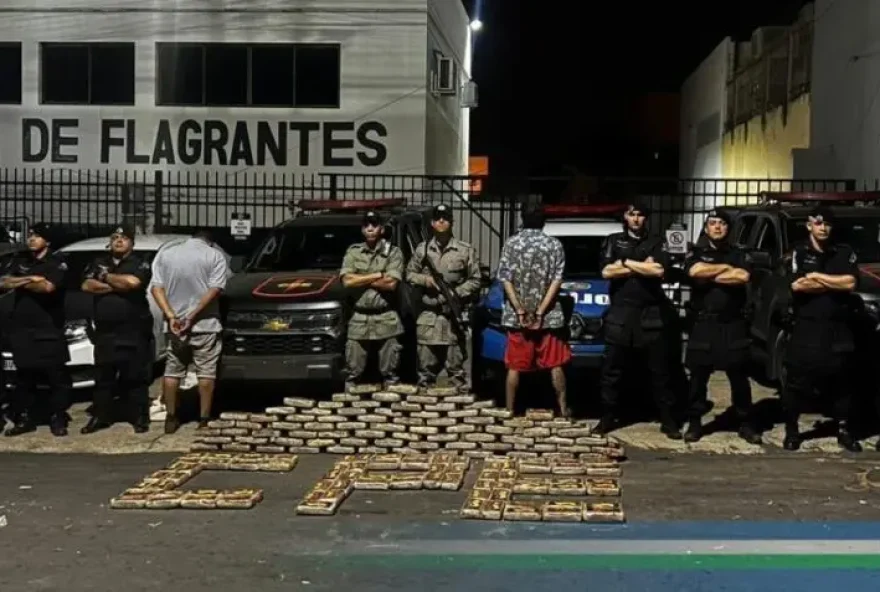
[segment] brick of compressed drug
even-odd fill
[[[307,441],[306,444],[309,447],[320,448],[330,446],[337,444],[337,440],[332,439],[315,438]]]
[[[579,522],[583,520],[584,505],[582,502],[564,501],[552,501],[543,503],[541,515],[544,521],[568,522]]]
[[[508,457],[515,459],[530,458],[534,458],[538,457],[538,453],[534,452],[524,451],[520,451],[517,450],[506,453]]]
[[[433,411],[421,411],[419,412],[414,412],[409,415],[413,418],[423,419],[435,419],[440,417],[440,413]]]
[[[288,452],[296,454],[316,454],[321,452],[319,448],[304,446],[298,447],[289,447]]]
[[[235,421],[235,428],[251,430],[255,429],[259,429],[263,427],[263,423],[248,421]]]
[[[382,391],[384,392],[377,392],[372,394],[371,397],[373,400],[382,403],[393,403],[400,402],[402,398],[400,394],[393,392]]]
[[[367,411],[359,408],[350,407],[346,407],[341,409],[337,410],[336,414],[342,416],[349,418],[363,414]]]
[[[619,482],[615,479],[588,479],[586,485],[587,491],[587,495],[592,496],[598,496],[613,497],[620,496],[621,491],[620,489]]]
[[[342,422],[335,424],[335,428],[342,431],[347,431],[360,430],[367,429],[368,423],[360,421],[354,422],[347,421],[349,422]]]
[[[347,446],[339,445],[331,446],[326,448],[326,452],[332,454],[353,454],[356,452],[356,448]]]
[[[539,421],[536,422],[536,426],[541,427],[545,427],[550,429],[554,432],[560,429],[572,428],[576,424],[570,420],[566,418],[555,418],[551,420]]]
[[[466,417],[462,419],[462,423],[473,425],[482,425],[482,426],[494,424],[497,420],[495,418],[486,416],[478,416],[476,417]]]
[[[513,419],[503,420],[502,425],[512,428],[515,430],[523,430],[523,429],[535,427],[535,422],[524,418],[511,418]]]
[[[213,429],[228,429],[234,427],[234,421],[230,420],[213,420],[208,422],[208,428]]]
[[[312,399],[303,398],[297,397],[284,397],[283,402],[284,406],[291,407],[308,409],[313,407],[316,405],[316,401]]]
[[[453,387],[440,387],[437,386],[433,387],[425,388],[424,392],[426,396],[443,397],[454,396],[459,392],[457,388]]]
[[[241,412],[222,412],[220,415],[220,419],[224,421],[248,421],[250,414]]]
[[[457,406],[453,403],[441,401],[439,403],[431,405],[424,405],[424,412],[440,413],[444,413],[456,410]]]
[[[369,394],[383,390],[382,385],[380,384],[361,384],[359,385],[353,385],[348,388],[347,392],[350,394],[359,394],[357,395]]]
[[[331,396],[331,401],[346,404],[361,400],[361,396],[353,394],[347,393],[336,393]]]
[[[267,424],[275,421],[278,419],[273,415],[265,413],[251,413],[249,419],[251,422],[263,424]]]
[[[242,428],[225,428],[227,429],[217,430],[218,433],[211,434],[207,434],[207,436],[228,436],[232,437],[249,435],[253,431],[248,429]]]
[[[443,433],[445,434],[433,434],[426,437],[427,441],[431,442],[446,443],[455,442],[459,440],[459,435],[457,434]]]
[[[537,427],[527,428],[522,431],[522,434],[527,437],[543,438],[551,436],[551,432],[549,428]]]
[[[334,430],[332,431],[328,431],[320,432],[318,437],[323,438],[341,439],[349,436],[352,432],[345,430]],[[338,427],[339,424],[333,424],[334,427]]]
[[[473,433],[478,430],[477,426],[466,424],[458,424],[446,428],[446,433],[460,434]]]
[[[268,444],[268,438],[258,438],[251,436],[244,436],[236,438],[236,442],[244,444],[255,445],[263,445]]]
[[[587,522],[610,522],[617,523],[625,521],[625,516],[622,508],[619,503],[603,503],[589,503],[585,504],[583,516],[583,520]]]
[[[408,431],[413,434],[430,435],[439,433],[439,427],[419,426],[411,426]]]
[[[274,454],[278,454],[286,452],[286,448],[284,446],[272,444],[268,444],[255,447],[255,451],[259,453]]]
[[[283,418],[284,422],[301,423],[315,421],[315,416],[309,414],[297,413],[299,414],[288,415]]]
[[[476,401],[468,406],[468,408],[473,409],[477,409],[477,410],[485,408],[491,408],[495,407],[495,402],[491,400],[485,400],[481,401]]]
[[[422,441],[415,442],[410,442],[406,445],[413,450],[424,451],[431,451],[440,449],[440,444],[436,442]]]
[[[406,401],[412,403],[416,403],[424,405],[427,404],[436,404],[439,402],[439,398],[435,396],[431,396],[418,394],[407,395]]]
[[[549,460],[541,459],[525,459],[518,462],[517,469],[521,474],[550,474],[552,471],[552,464]]]
[[[421,426],[425,425],[425,420],[420,418],[408,417],[401,417],[397,418],[392,418],[391,423],[398,425],[407,426]]]
[[[387,386],[386,391],[400,394],[409,395],[419,392],[419,387],[415,385],[405,384],[395,384]]]
[[[375,431],[381,431],[387,433],[397,431],[402,429],[402,426],[394,424],[389,422],[390,423],[373,423],[369,424],[369,429]]]
[[[513,445],[501,442],[485,442],[480,444],[480,447],[485,450],[496,452],[502,452],[509,451],[513,449]]]
[[[559,446],[569,446],[574,445],[574,439],[570,438],[564,438],[557,436],[550,436],[543,439],[543,443],[552,444]]]
[[[298,409],[294,407],[284,406],[277,406],[275,407],[270,407],[266,409],[265,413],[272,415],[281,416],[285,416],[298,413]]]
[[[345,404],[341,402],[330,400],[332,401],[322,401],[318,402],[317,407],[319,409],[325,409],[334,410],[339,409],[345,406]]]
[[[526,419],[529,419],[535,421],[549,421],[554,419],[554,414],[552,410],[540,409],[528,409],[525,414]]]
[[[467,457],[475,459],[484,459],[492,457],[495,453],[491,451],[483,450],[464,450],[463,453]],[[449,447],[454,444],[450,444],[446,446]],[[464,443],[458,443],[461,444],[466,444]]]
[[[221,449],[225,451],[234,452],[249,452],[254,448],[250,445],[236,442],[232,443],[226,444],[221,445]]]
[[[358,453],[363,454],[384,454],[389,452],[389,448],[377,446],[366,446],[358,448]]]
[[[479,410],[480,415],[497,418],[498,419],[508,419],[512,418],[513,414],[512,412],[506,409],[494,408],[484,408]]]
[[[465,434],[462,436],[462,440],[469,442],[485,443],[486,442],[493,442],[497,440],[497,436],[490,434],[478,432],[474,432],[476,433]]]
[[[483,429],[486,433],[498,435],[511,435],[515,432],[513,428],[501,425],[488,425]]]
[[[475,403],[475,397],[472,395],[455,395],[444,398],[444,402],[451,403],[457,405],[469,405]]]
[[[313,430],[293,430],[289,431],[287,435],[292,438],[310,439],[317,437],[317,431]]]
[[[423,407],[421,404],[414,403],[408,402],[399,402],[391,405],[390,408],[393,411],[397,411],[404,412],[408,413],[421,411]]]
[[[443,417],[438,418],[426,419],[425,425],[432,427],[450,427],[454,426],[458,423],[455,418]]]
[[[517,501],[519,502],[508,502],[505,504],[502,516],[504,520],[515,521],[542,521],[542,515],[540,502]]]
[[[446,444],[445,448],[448,450],[454,450],[463,451],[474,450],[478,448],[478,444],[473,442],[457,441],[459,442],[451,442]]]
[[[363,438],[348,437],[344,438],[341,438],[339,442],[341,446],[348,446],[359,447],[368,446],[370,443],[370,441]]]
[[[313,408],[308,411],[308,413],[317,417],[335,415],[335,410],[320,408]]]
[[[542,457],[552,461],[558,459],[571,459],[574,457],[569,453],[560,452],[546,452],[541,454]]]
[[[233,442],[233,436],[204,436],[199,439],[200,442],[206,444],[228,444]]]
[[[460,409],[462,410],[451,411],[447,413],[447,417],[453,418],[460,419],[471,417],[477,417],[479,413],[479,409]]]
[[[285,431],[302,429],[304,424],[299,422],[277,421],[270,424],[272,429]]]
[[[591,431],[590,427],[564,427],[556,430],[555,435],[565,438],[575,438],[590,437]]]
[[[399,431],[401,432],[393,432],[391,435],[392,438],[403,440],[406,442],[414,442],[423,440],[424,436],[415,433],[407,432]]]
[[[198,442],[192,444],[189,448],[190,451],[195,452],[209,452],[218,450],[219,446],[215,444],[211,444]]]
[[[322,423],[337,423],[346,421],[346,418],[344,416],[333,414],[334,415],[320,416],[317,418],[317,422]]]
[[[304,431],[314,431],[319,432],[326,431],[330,431],[335,429],[335,425],[328,423],[312,422],[308,422],[304,424]]]
[[[358,430],[354,432],[354,436],[360,438],[373,439],[382,438],[385,436],[385,432],[380,430]]]
[[[403,447],[405,444],[404,440],[393,438],[379,438],[374,441],[374,445],[387,448],[392,448]]]
[[[387,421],[387,419],[385,416],[377,414],[370,413],[368,414],[362,414],[357,416],[356,419],[358,422],[369,423],[381,423]],[[360,429],[366,429],[364,428],[357,428]]]
[[[353,408],[362,409],[371,409],[376,408],[382,406],[378,401],[370,400],[361,400],[363,401],[358,401],[351,404]]]
[[[522,436],[518,435],[502,435],[500,437],[501,441],[507,443],[516,445],[527,446],[533,446],[535,443],[535,439],[531,437]]]
[[[607,445],[608,441],[607,437],[599,436],[592,436],[588,435],[586,436],[576,437],[575,444],[583,446],[598,446],[603,447]]]
[[[585,472],[587,476],[594,477],[618,477],[622,475],[622,470],[620,466],[598,466],[585,463]]]
[[[285,437],[276,437],[271,439],[271,443],[275,445],[289,447],[305,446],[305,439]]]

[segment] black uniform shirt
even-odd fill
[[[600,270],[612,263],[623,260],[644,261],[650,257],[665,268],[669,266],[668,254],[663,247],[663,241],[660,237],[650,236],[635,238],[627,232],[612,233],[605,239],[600,256]],[[610,296],[612,307],[615,303],[636,306],[649,306],[658,304],[664,301],[666,297],[662,287],[663,278],[651,278],[635,275],[629,277],[612,279],[610,285]]]
[[[67,267],[62,255],[51,253],[39,259],[29,252],[17,256],[10,265],[7,274],[14,277],[37,276],[44,277],[57,288],[51,293],[37,293],[22,287],[14,290],[14,307],[12,315],[12,325],[19,328],[34,329],[50,328],[64,330],[64,284]]]
[[[146,294],[147,287],[151,279],[151,266],[136,254],[132,253],[123,259],[116,262],[111,254],[98,257],[85,270],[84,279],[92,279],[99,280],[104,273],[135,276],[140,280],[141,286],[137,289],[124,292],[115,291],[95,296],[95,322],[98,327],[105,327],[124,324],[133,325],[142,323],[145,317],[151,315]]]
[[[789,264],[789,283],[804,277],[809,273],[814,272],[832,275],[851,275],[858,278],[857,254],[846,244],[829,245],[824,251],[816,251],[808,240],[795,246]],[[828,290],[820,293],[793,292],[794,313],[797,318],[824,320],[845,320],[850,300],[850,292],[834,290]]]
[[[744,308],[747,298],[747,284],[725,285],[709,280],[702,280],[690,278],[692,284],[691,301],[693,308],[698,311],[712,314],[725,315],[736,315]],[[753,269],[751,257],[742,249],[723,244],[714,249],[708,241],[703,246],[695,245],[685,261],[684,270],[688,275],[692,267],[698,263],[717,264],[727,264],[751,273]]]

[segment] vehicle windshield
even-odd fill
[[[356,225],[327,225],[299,225],[276,229],[259,247],[247,267],[247,271],[255,272],[266,271],[334,270],[340,269],[346,251],[352,244],[364,241],[360,226]]]
[[[861,262],[880,262],[880,215],[859,217],[842,217],[838,216],[832,228],[832,236],[834,241],[849,244],[856,252]],[[806,224],[806,218],[803,219],[792,219],[787,222],[787,231],[789,244],[794,244],[808,239]]]
[[[570,276],[600,276],[599,266],[601,247],[605,238],[604,236],[559,236],[558,238],[563,246],[566,258],[565,275]]]
[[[75,251],[63,251],[62,254],[67,265],[68,269],[65,275],[65,288],[68,290],[79,290],[83,280],[83,275],[87,266],[97,258],[108,253],[106,249],[99,250]],[[135,253],[143,259],[151,263],[156,253],[154,250],[136,250]]]

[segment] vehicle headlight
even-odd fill
[[[68,342],[76,342],[83,341],[88,339],[88,334],[89,322],[85,320],[66,321],[64,330],[65,336]]]

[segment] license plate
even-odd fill
[[[5,371],[9,371],[11,372],[16,370],[16,367],[13,360],[9,359],[4,359],[3,362],[3,370]]]

